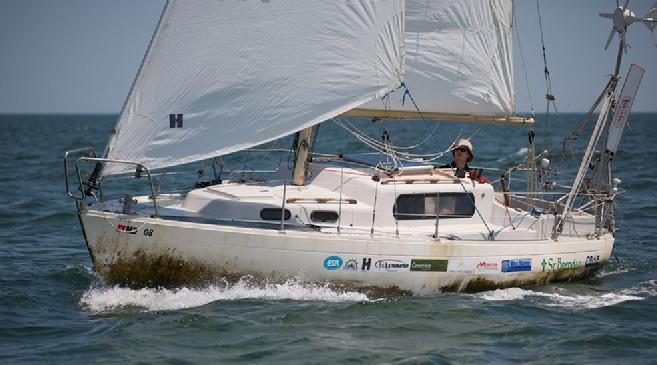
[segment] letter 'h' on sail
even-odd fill
[[[383,96],[400,85],[403,80],[404,34],[404,0],[345,0],[227,1],[205,0],[186,1],[170,0],[167,4],[107,147],[106,156],[111,159],[136,161],[151,169],[163,168],[231,153],[282,137],[329,119],[366,102]],[[107,163],[103,174],[126,173],[125,165]]]

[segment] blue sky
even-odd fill
[[[129,90],[164,4],[165,0],[1,0],[0,6],[0,113],[118,113]],[[608,51],[603,50],[612,22],[598,16],[598,12],[613,12],[616,0],[540,0],[549,69],[552,77],[552,87],[560,112],[578,112],[586,110],[605,84],[613,69],[618,41],[614,41]],[[525,57],[530,90],[529,94],[520,56],[518,39],[514,36],[516,110],[522,112],[531,110],[528,94],[532,95],[536,113],[545,111],[545,87],[538,20],[535,0],[516,0],[517,27]],[[654,37],[642,24],[634,24],[628,32],[628,41],[632,47],[625,57],[621,72],[623,76],[631,63],[637,63],[647,69],[633,111],[657,111],[657,50]],[[656,0],[631,0],[630,7],[639,15],[644,15]]]

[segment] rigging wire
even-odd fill
[[[383,148],[384,144],[373,138],[368,136],[367,134],[363,132],[359,129],[352,123],[345,119],[339,122],[338,123],[335,118],[333,120],[341,127],[345,128],[344,123],[350,127],[345,129],[351,128],[359,134],[364,138],[375,144],[377,144]],[[398,150],[415,149],[427,141],[430,135],[422,141],[414,145],[408,146],[399,146],[389,145],[392,149]],[[438,125],[437,124],[432,133],[434,133],[437,129]]]
[[[384,154],[388,154],[389,150],[397,150],[396,146],[386,145],[371,137],[370,137],[345,119],[341,119],[341,120],[334,118],[333,121],[344,130],[352,134],[355,138],[376,151]],[[395,151],[395,155],[401,160],[411,161],[412,159],[423,158],[423,161],[428,162],[435,160],[445,155],[450,149],[441,152],[426,154],[417,154],[406,152]]]
[[[550,74],[547,63],[546,49],[545,44],[544,37],[544,33],[542,25],[542,16],[541,14],[539,0],[536,0],[537,11],[538,15],[538,21],[539,25],[543,59],[544,63],[544,74],[546,85],[546,112],[545,121],[543,127],[543,140],[547,142],[547,127],[549,120],[550,106],[550,102],[555,102],[555,98],[552,92]]]
[[[513,8],[513,18],[514,26],[517,32],[515,32],[520,52],[525,79],[525,83],[530,104],[531,116],[534,117],[535,115],[535,111],[533,99],[529,83],[527,68],[525,58],[524,51],[522,45],[520,36],[520,32],[517,21],[516,16],[515,5]]]
[[[562,119],[556,104],[556,99],[552,89],[550,73],[548,66],[544,32],[542,24],[542,15],[539,0],[536,0],[536,4],[541,42],[541,46],[544,65],[544,75],[546,86],[546,106],[545,119],[543,125],[543,147],[537,157],[546,152],[552,152],[559,146],[556,144],[548,148],[548,125],[550,124],[551,110],[553,110],[560,130],[566,130],[565,122]],[[589,112],[580,123],[578,127],[561,141],[561,151],[559,161],[555,170],[555,175],[566,159],[571,156],[576,166],[578,164],[573,146],[584,128],[587,124],[596,107],[604,94],[609,87],[609,84],[598,98]]]
[[[451,148],[461,136],[465,127],[464,124],[448,149],[435,153],[423,154],[413,153],[399,150],[409,150],[417,148],[427,142],[432,137],[437,145],[439,144],[435,137],[435,133],[440,124],[438,123],[423,140],[416,144],[409,146],[395,146],[391,144],[389,140],[385,143],[380,142],[374,138],[370,137],[347,120],[343,118],[339,119],[333,118],[332,120],[339,126],[350,133],[357,139],[369,147],[381,153],[389,155],[398,161],[403,160],[409,161],[421,159],[425,162],[432,162],[442,157],[446,154],[451,151]],[[405,83],[402,83],[397,89],[403,88],[404,92],[402,102],[403,106],[407,95],[415,108],[422,121],[427,122],[423,114]],[[382,97],[383,102],[389,100],[389,96],[391,92]],[[473,135],[467,139],[469,140],[481,130],[481,127],[473,133]]]
[[[404,103],[405,97],[408,95],[409,98],[413,104],[413,105],[420,116],[422,121],[424,122],[423,124],[427,129],[427,122],[428,122],[425,118],[419,107],[415,101],[409,89],[403,81],[401,85],[405,90],[402,100],[402,106]],[[439,146],[439,143],[435,137],[433,133],[429,135],[434,138],[434,143]],[[436,128],[437,128],[440,123],[439,122],[436,126]]]

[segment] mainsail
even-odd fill
[[[136,161],[151,169],[167,167],[223,155],[276,139],[321,122],[387,93],[400,85],[403,75],[404,0],[346,0],[224,1],[208,0],[182,1],[170,0],[165,8],[148,50],[107,147],[106,156],[110,159]],[[125,165],[109,163],[102,172],[107,175],[125,172]]]
[[[407,0],[405,19],[405,83],[418,107],[425,116],[439,119],[443,116],[459,120],[468,120],[462,116],[491,117],[505,117],[514,113],[512,46],[512,0]],[[375,100],[348,114],[354,116],[371,116],[400,118],[411,117],[419,119],[415,106],[408,97],[403,97],[403,89],[383,99]]]

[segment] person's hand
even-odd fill
[[[477,177],[478,182],[484,184],[488,184],[490,183],[489,178],[488,180],[485,176],[481,175]]]
[[[470,170],[468,174],[470,178],[478,182],[483,184],[486,183],[490,183],[490,182],[485,176],[481,175],[476,175],[476,174],[475,170]]]

